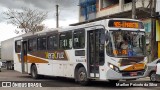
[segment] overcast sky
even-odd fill
[[[8,8],[14,9],[18,10],[22,8],[20,7],[26,7],[39,9],[44,11],[48,11],[48,17],[43,23],[46,27],[51,28],[55,28],[56,26],[56,22],[55,20],[56,16],[55,5],[58,4],[59,4],[59,9],[60,17],[59,15],[60,21],[60,27],[65,27],[72,23],[74,23],[78,22],[78,1],[80,0],[0,0],[0,42],[4,40],[8,39],[17,35],[19,34],[15,34],[15,30],[17,30],[18,29],[14,26],[10,24],[7,24],[6,19],[4,19],[4,15],[2,13],[6,11],[7,11]]]

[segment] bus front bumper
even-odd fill
[[[111,69],[110,68],[107,72],[107,79],[110,80],[125,80],[136,79],[145,77],[144,74],[145,71],[144,70],[140,71],[132,72],[117,72]],[[136,73],[137,73],[137,75],[133,74]]]

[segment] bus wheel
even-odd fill
[[[85,69],[86,68],[82,67],[80,68],[79,69],[77,75],[78,82],[82,85],[84,85],[84,86],[88,84],[87,74]]]
[[[156,82],[156,72],[152,72],[150,75],[150,81],[155,82]]]
[[[37,74],[37,70],[36,65],[33,65],[31,68],[31,77],[35,79],[38,79],[39,75]]]

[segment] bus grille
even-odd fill
[[[121,66],[131,65],[137,63],[138,63],[144,60],[144,57],[131,57],[127,58],[122,58],[120,62],[121,64]]]
[[[145,71],[146,70],[143,70],[139,71],[130,72],[126,72],[122,71],[121,74],[122,72],[122,76],[126,77],[135,76],[143,76]],[[135,75],[131,74],[133,73],[137,73]]]

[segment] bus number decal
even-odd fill
[[[123,49],[124,50],[113,50],[113,54],[115,55],[122,54],[120,55],[124,55],[128,54],[127,50]]]

